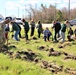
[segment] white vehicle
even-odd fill
[[[76,19],[72,20],[69,21],[69,22],[71,26],[76,25]]]
[[[23,24],[21,20],[21,18],[15,18],[15,22],[22,25]]]

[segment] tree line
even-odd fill
[[[61,9],[57,9],[56,6],[50,4],[48,8],[46,5],[41,4],[40,8],[34,7],[33,8],[31,4],[29,4],[29,9],[31,10],[26,9],[26,11],[27,11],[29,15],[28,14],[28,19],[31,20],[31,18],[34,18],[36,22],[37,21],[40,20],[41,22],[46,23],[50,23],[54,20],[59,19],[57,20],[62,21],[70,19],[71,21],[71,19],[75,19],[76,17],[76,8],[70,9],[70,15],[69,13],[69,9],[65,7],[64,7]]]

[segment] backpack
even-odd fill
[[[48,36],[51,36],[53,34],[50,32],[49,31]]]

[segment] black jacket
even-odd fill
[[[56,23],[54,26],[56,32],[59,32],[61,28],[61,24],[60,23]]]

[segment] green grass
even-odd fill
[[[41,37],[41,38],[37,40],[38,41],[38,43],[34,43],[36,42],[36,40],[33,40],[29,41],[29,45],[28,43],[27,45],[25,39],[20,39],[20,42],[17,42],[12,39],[11,38],[10,36],[9,41],[10,44],[7,46],[11,47],[9,46],[14,45],[17,47],[15,48],[10,48],[9,47],[10,51],[15,51],[13,52],[24,50],[30,49],[34,51],[33,52],[37,53],[38,55],[39,53],[39,57],[44,60],[47,60],[48,62],[53,61],[58,65],[63,65],[64,67],[64,69],[68,67],[68,68],[72,68],[76,69],[76,60],[68,59],[70,60],[64,60],[64,55],[58,56],[59,57],[52,56],[48,57],[48,51],[41,51],[37,49],[37,46],[39,46],[43,45],[47,47],[47,48],[51,48],[52,47],[56,50],[62,52],[63,52],[63,51],[68,53],[71,54],[71,53],[76,55],[76,45],[72,44],[75,42],[76,44],[76,41],[72,42],[71,45],[72,46],[66,46],[65,48],[61,49],[58,48],[59,43],[52,43],[52,41],[48,42],[44,42],[43,38],[42,40],[43,36],[42,34]],[[40,67],[40,63],[35,64],[34,62],[30,62],[18,59],[12,59],[8,57],[10,56],[0,53],[0,75],[70,75],[68,74],[63,71],[64,72],[60,72],[57,74],[53,74],[49,71]],[[24,33],[22,29],[21,34],[22,32],[22,36],[24,36]],[[37,32],[36,30],[35,35],[37,38]],[[8,34],[11,36],[12,33]],[[30,31],[29,34],[30,36]]]

